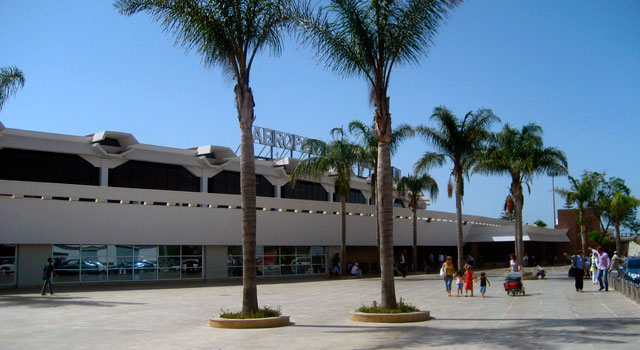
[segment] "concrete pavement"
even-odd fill
[[[551,268],[547,280],[525,281],[526,296],[508,297],[502,288],[503,276],[494,270],[488,276],[492,284],[488,289],[487,298],[479,298],[479,287],[476,283],[476,297],[446,297],[443,280],[435,275],[411,275],[405,279],[396,278],[396,294],[400,297],[424,310],[430,310],[433,319],[426,322],[406,324],[368,324],[349,321],[349,312],[362,304],[379,300],[380,282],[379,278],[310,281],[260,284],[258,290],[260,304],[281,308],[282,312],[291,316],[293,325],[281,328],[246,330],[215,329],[208,326],[208,319],[223,309],[239,310],[241,303],[241,285],[194,284],[177,288],[143,286],[60,289],[53,297],[13,290],[0,291],[0,350],[41,349],[154,349],[412,349],[505,349],[509,348],[532,349],[635,349],[640,343],[640,306],[615,291],[601,292],[586,279],[584,293],[576,293],[571,279],[566,278],[566,268]]]

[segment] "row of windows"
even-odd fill
[[[16,268],[16,258],[17,252],[16,245],[0,244],[0,285],[15,285]]]
[[[234,194],[240,194],[240,173],[231,171],[223,171],[208,180],[208,193]],[[263,175],[257,174],[256,177],[256,195],[264,197],[275,197],[275,188]]]
[[[83,185],[99,185],[99,169],[93,166],[78,155],[22,150],[17,149],[3,148],[0,152],[0,179],[21,181],[44,182],[63,183]]]
[[[53,256],[55,273],[53,279],[56,283],[68,283],[110,281],[152,280],[191,279],[203,279],[203,250],[201,245],[74,245],[55,244],[53,248]]]
[[[297,275],[322,274],[327,272],[326,252],[325,247],[319,246],[256,246],[256,254],[257,276],[264,276]],[[241,277],[243,264],[242,257],[242,246],[228,246],[227,271],[228,277]]]
[[[63,183],[85,185],[99,185],[99,168],[95,167],[78,155],[24,150],[6,148],[0,150],[0,179],[8,180]],[[108,178],[108,186],[115,187],[200,192],[200,178],[194,175],[181,166],[177,165],[130,160],[115,168],[109,169]],[[328,193],[320,184],[306,181],[299,181],[293,187],[290,182],[282,186],[282,198],[327,201],[329,197]],[[208,180],[208,193],[240,194],[240,172],[223,171]],[[256,196],[275,197],[275,187],[262,175],[256,174]],[[352,190],[347,200],[348,203],[366,204],[365,196],[358,190]],[[333,201],[340,201],[340,196],[335,194]]]
[[[364,204],[366,204],[366,200],[364,196],[361,191],[357,190],[351,189],[349,195],[346,200],[347,203]],[[333,197],[334,202],[340,202],[340,194],[336,193],[334,193],[334,199]]]

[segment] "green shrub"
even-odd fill
[[[276,317],[281,316],[281,312],[279,306],[277,309],[273,309],[266,306],[257,311],[256,313],[252,313],[248,315],[243,315],[242,312],[231,312],[228,310],[221,310],[220,317],[228,319],[248,319],[263,318]]]
[[[405,303],[401,297],[397,304],[397,308],[394,309],[384,308],[378,305],[376,301],[373,301],[372,305],[363,305],[355,311],[357,312],[370,313],[408,313],[421,311],[414,306],[410,304]]]

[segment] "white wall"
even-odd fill
[[[47,244],[54,243],[77,244],[189,244],[223,246],[241,244],[241,211],[235,207],[240,205],[240,196],[189,192],[150,190],[0,180],[0,214],[0,242],[22,244]],[[339,211],[339,203],[258,197],[256,206],[266,208],[257,213],[257,245],[309,245],[340,246],[340,215],[332,214]],[[455,214],[418,210],[418,245],[456,246]],[[347,204],[347,244],[354,246],[376,246],[375,206]],[[402,208],[394,208],[394,245],[412,245],[411,210]],[[188,203],[191,207],[151,205],[154,202]],[[465,220],[483,220],[490,223],[500,223],[495,219],[465,216]],[[132,201],[146,202],[150,205],[126,204]],[[464,225],[465,237],[473,225]],[[80,197],[94,199],[94,202],[79,201]],[[64,197],[70,200],[57,200],[52,197]],[[119,203],[106,203],[116,199]],[[197,207],[198,203],[207,207]],[[430,216],[431,222],[425,221]]]

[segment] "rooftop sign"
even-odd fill
[[[292,134],[257,126],[253,126],[253,134],[254,142],[267,146],[296,151],[302,151],[302,144],[308,138]]]
[[[304,142],[307,138],[305,137],[289,133],[261,127],[257,126],[253,126],[253,135],[254,143],[256,143],[270,148],[271,158],[273,158],[273,148],[275,148],[290,151],[293,157],[293,152],[307,153],[302,146]]]

